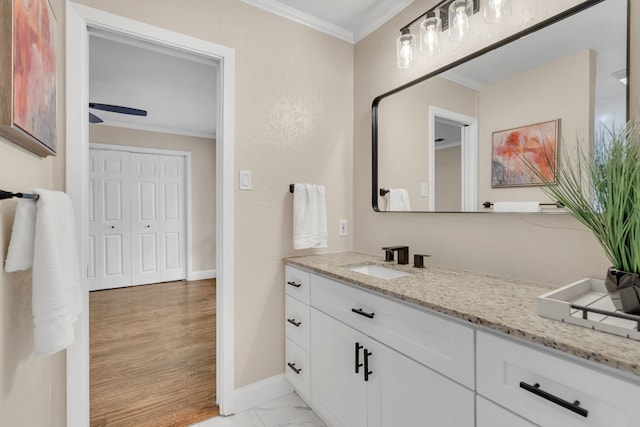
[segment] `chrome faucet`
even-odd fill
[[[393,246],[391,247],[384,247],[381,249],[385,250],[385,261],[390,262],[394,262],[394,252],[398,251],[398,264],[409,264],[409,246]]]

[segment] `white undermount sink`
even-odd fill
[[[382,279],[393,279],[408,276],[411,274],[409,273],[400,271],[377,265],[369,264],[359,264],[345,267],[346,269],[363,274]]]

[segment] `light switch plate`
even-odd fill
[[[428,196],[428,187],[427,183],[423,183],[425,182],[421,183],[421,196],[424,197]]]
[[[239,173],[239,189],[242,190],[251,190],[252,188],[251,177],[251,171],[249,170],[240,170]]]

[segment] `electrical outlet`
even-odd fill
[[[339,236],[347,236],[348,234],[348,230],[347,226],[348,224],[346,219],[342,219],[340,220],[339,221]]]

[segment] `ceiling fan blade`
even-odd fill
[[[92,123],[101,123],[104,121],[98,117],[94,114],[90,112],[89,113],[89,122]]]
[[[89,108],[97,109],[111,112],[130,115],[143,116],[147,116],[147,111],[145,110],[115,105],[96,103],[89,103]]]

